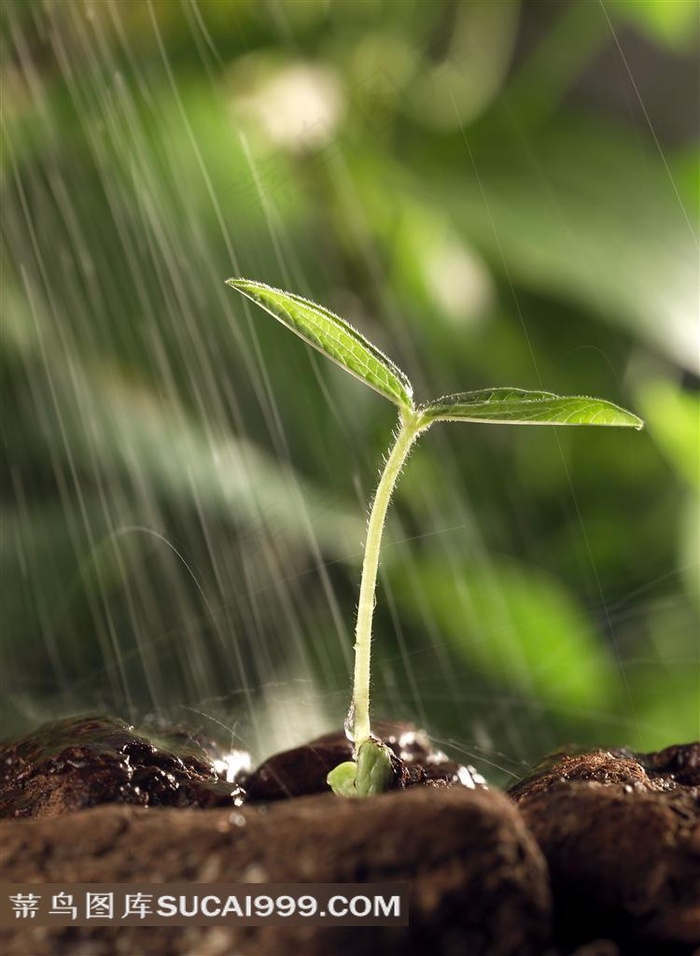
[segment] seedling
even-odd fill
[[[399,417],[393,444],[386,459],[371,507],[367,530],[355,631],[355,658],[352,700],[346,724],[354,744],[354,760],[340,764],[328,776],[328,784],[336,793],[348,796],[366,796],[386,790],[391,777],[391,762],[388,748],[372,735],[370,725],[370,662],[372,623],[381,540],[389,503],[400,472],[417,437],[437,421],[456,421],[530,425],[597,425],[642,428],[644,423],[633,414],[605,400],[586,397],[565,397],[542,391],[530,391],[514,388],[495,388],[455,394],[417,405],[413,402],[413,390],[407,376],[351,325],[327,309],[301,297],[251,280],[229,279],[228,284],[250,299],[311,345],[397,406]]]

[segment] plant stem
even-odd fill
[[[370,735],[369,705],[370,689],[370,664],[372,625],[381,540],[387,511],[396,482],[414,441],[422,428],[417,422],[416,412],[402,411],[399,427],[396,433],[395,442],[386,461],[371,507],[367,531],[362,571],[355,636],[355,666],[351,715],[355,752]]]

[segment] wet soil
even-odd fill
[[[696,743],[647,754],[618,751],[556,756],[545,761],[525,780],[511,788],[510,794],[547,859],[554,899],[555,936],[570,946],[594,935],[614,939],[626,954],[700,953],[700,744]]]
[[[263,763],[249,776],[240,781],[245,791],[245,802],[278,800],[305,795],[327,793],[326,775],[337,765],[352,758],[352,745],[344,734],[334,732],[322,736],[303,746],[274,755]],[[416,786],[439,788],[449,786],[460,786],[472,789],[486,786],[486,782],[474,767],[459,764],[434,747],[424,732],[399,724],[380,722],[375,728],[378,736],[389,748],[393,755],[393,773],[390,789],[405,789]]]
[[[343,732],[328,733],[303,746],[271,756],[250,772],[248,755],[240,751],[226,755],[225,766],[240,767],[226,778],[217,767],[217,757],[224,757],[213,743],[171,731],[156,741],[136,733],[125,722],[113,718],[89,717],[63,720],[44,725],[28,737],[0,748],[0,818],[55,816],[106,803],[156,807],[186,807],[207,808],[282,800],[306,795],[328,793],[326,774],[340,763],[352,758],[352,745]],[[486,786],[483,777],[472,767],[460,765],[432,746],[425,732],[389,722],[377,724],[377,731],[393,755],[391,788],[463,786],[469,789]]]
[[[84,718],[50,725],[0,751],[0,838],[4,882],[359,882],[406,881],[410,884],[409,927],[120,927],[14,928],[0,931],[0,947],[9,954],[92,956],[186,954],[193,956],[354,954],[533,954],[591,956],[700,955],[700,742],[652,754],[610,751],[552,755],[507,794],[492,791],[474,769],[461,766],[433,748],[423,732],[390,723],[377,728],[394,755],[393,791],[361,802],[330,795],[324,776],[352,750],[343,734],[329,734],[304,747],[273,756],[251,772],[239,758],[227,781],[210,745],[177,733],[155,743],[115,719]]]
[[[0,748],[0,818],[56,816],[105,803],[117,803],[157,807],[209,807],[230,805],[236,788],[220,778],[214,767],[213,757],[203,744],[185,734],[173,733],[156,742],[138,734],[123,721],[114,718],[87,717],[67,719],[43,725],[33,734]]]

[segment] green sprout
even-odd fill
[[[455,394],[417,405],[413,400],[413,389],[406,375],[351,325],[327,309],[300,296],[270,287],[260,282],[242,279],[229,279],[227,283],[254,302],[303,339],[398,407],[399,419],[392,446],[384,465],[371,507],[367,529],[355,632],[355,660],[352,699],[348,720],[354,745],[354,760],[342,763],[328,774],[328,784],[336,794],[348,796],[366,796],[385,791],[391,779],[391,759],[389,749],[370,732],[370,664],[372,625],[381,540],[387,511],[396,482],[417,437],[437,421],[457,421],[528,425],[595,425],[642,428],[644,423],[635,415],[605,400],[586,397],[565,397],[542,391],[531,391],[515,388],[493,388]]]

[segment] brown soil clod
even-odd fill
[[[228,810],[148,810],[136,807],[102,806],[61,819],[10,820],[0,824],[6,880],[46,882],[239,882],[324,883],[409,881],[409,927],[246,926],[190,927],[73,927],[58,930],[33,928],[2,930],[0,940],[6,956],[66,956],[84,952],[94,956],[124,954],[223,956],[244,952],[248,956],[336,956],[356,954],[462,956],[541,956],[549,943],[551,920],[550,896],[545,861],[512,803],[504,795],[484,789],[416,787],[360,801],[325,795]]]
[[[624,749],[607,751],[603,750],[573,754],[558,752],[543,759],[530,774],[509,789],[510,796],[517,800],[549,789],[554,783],[570,781],[588,781],[609,784],[622,784],[638,791],[663,792],[684,788],[696,796],[700,796],[700,742],[683,745],[675,745],[654,753],[637,753]]]
[[[237,786],[219,778],[207,753],[192,738],[167,739],[168,746],[159,746],[137,733],[121,719],[84,716],[45,724],[29,736],[0,748],[0,818],[56,816],[106,803],[116,803],[157,807],[208,807],[230,805]]]
[[[4,880],[19,882],[218,882],[357,883],[403,881],[410,883],[410,927],[240,927],[16,927],[3,932],[8,956],[148,954],[152,956],[259,954],[413,954],[533,956],[700,956],[700,743],[676,746],[648,755],[622,750],[553,754],[506,795],[489,791],[478,773],[453,761],[432,746],[426,734],[401,724],[377,724],[378,734],[393,752],[393,792],[361,801],[331,795],[325,775],[353,753],[344,733],[333,733],[267,759],[254,772],[230,770],[246,761],[216,762],[223,755],[181,733],[155,743],[115,719],[83,718],[49,725],[0,752],[0,809]]]
[[[107,803],[120,803],[144,806],[199,807],[229,806],[330,792],[325,778],[329,771],[352,756],[352,745],[342,732],[329,733],[305,745],[273,755],[251,773],[241,770],[229,782],[216,772],[213,752],[187,736],[169,737],[157,744],[136,732],[123,721],[111,718],[87,717],[48,723],[32,734],[0,749],[0,817],[54,816]],[[394,755],[394,790],[419,785],[481,787],[486,783],[474,768],[457,764],[432,746],[426,734],[405,724],[377,724],[379,733]]]
[[[510,791],[548,861],[554,897],[558,938],[572,945],[601,936],[616,941],[627,954],[694,954],[700,950],[700,743],[672,747],[655,754],[636,755],[627,751],[599,752],[566,757],[550,762]]]
[[[260,765],[243,783],[248,801],[285,799],[291,797],[327,792],[326,776],[335,766],[352,758],[352,744],[343,732],[333,732],[320,737],[303,746],[274,755]],[[472,789],[486,786],[484,779],[473,767],[460,765],[432,746],[426,734],[407,725],[384,722],[376,725],[377,735],[389,748],[394,756],[392,789],[404,789],[418,785],[435,787],[462,786]]]

